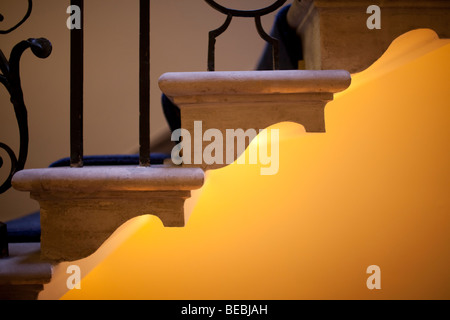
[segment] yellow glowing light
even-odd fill
[[[280,167],[277,175],[261,177],[258,165],[231,165],[225,168],[208,172],[204,187],[197,193],[191,216],[185,228],[164,228],[158,218],[147,216],[138,218],[127,234],[107,254],[102,247],[95,255],[77,263],[83,264],[92,259],[99,261],[82,279],[81,290],[66,291],[62,299],[391,299],[450,299],[450,280],[448,276],[450,265],[450,147],[450,43],[440,39],[430,30],[416,30],[397,39],[382,58],[369,69],[354,76],[351,87],[326,106],[326,134],[305,134],[302,126],[291,123],[282,123],[272,127],[280,130]],[[366,267],[376,264],[381,268],[381,290],[369,290],[366,286]],[[49,286],[41,297],[53,297]]]

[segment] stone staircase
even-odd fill
[[[170,73],[160,77],[160,89],[180,108],[182,128],[195,135],[194,121],[201,121],[204,130],[215,128],[225,134],[226,129],[263,129],[282,121],[293,121],[303,125],[307,132],[325,132],[324,109],[335,93],[344,90],[351,84],[351,73],[365,69],[383,53],[389,43],[399,35],[415,28],[431,27],[442,37],[449,37],[450,5],[449,1],[399,1],[408,9],[400,18],[397,13],[403,6],[384,1],[380,6],[383,14],[382,31],[364,29],[367,17],[366,9],[373,1],[358,0],[339,2],[328,0],[304,0],[294,2],[289,15],[289,22],[302,37],[304,43],[306,68],[310,70]],[[86,257],[96,251],[102,244],[121,224],[138,215],[149,214],[158,216],[166,227],[184,227],[184,203],[194,189],[201,188],[204,182],[204,171],[221,167],[221,165],[193,161],[195,154],[183,155],[185,165],[177,166],[170,163],[158,166],[142,167],[136,166],[32,169],[20,171],[13,177],[13,188],[29,193],[41,205],[41,244],[10,245],[10,259],[0,260],[0,297],[34,299],[44,283],[50,281],[52,266],[61,261],[70,261]],[[203,152],[206,147],[203,143],[197,152]],[[240,154],[235,152],[232,159],[237,160]],[[435,15],[446,19],[432,19]]]

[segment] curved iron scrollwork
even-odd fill
[[[19,128],[20,144],[18,158],[12,148],[3,143],[0,143],[0,149],[3,149],[9,156],[11,164],[10,172],[7,178],[0,186],[0,194],[6,192],[11,186],[11,181],[14,174],[24,168],[28,153],[28,145],[29,139],[27,109],[24,100],[20,77],[20,59],[25,51],[30,48],[34,55],[40,58],[46,58],[51,54],[52,48],[51,43],[46,39],[42,38],[36,39],[33,38],[19,42],[12,50],[9,61],[0,49],[0,81],[6,88],[10,96],[10,100],[13,105]],[[0,34],[5,34],[13,31],[26,21],[31,13],[32,5],[32,1],[29,0],[29,5],[27,13],[21,21],[13,27],[7,30],[0,30]],[[0,155],[0,168],[3,166],[4,162]],[[4,17],[0,15],[0,22]]]
[[[272,45],[273,64],[273,70],[279,70],[279,47],[278,40],[272,37],[264,31],[261,22],[261,17],[275,11],[285,4],[287,0],[277,0],[271,5],[261,9],[251,10],[239,10],[226,8],[213,0],[205,0],[208,4],[216,10],[226,15],[227,17],[223,25],[216,29],[209,32],[208,61],[208,71],[215,71],[215,48],[216,38],[224,32],[226,31],[231,22],[233,17],[241,17],[254,18],[257,30],[262,39]]]
[[[32,10],[32,0],[28,0],[28,8],[26,13],[22,20],[20,21],[14,26],[6,30],[0,30],[0,34],[7,34],[13,31],[19,27],[28,19],[31,14]],[[0,21],[1,23],[4,19],[3,15],[0,14]]]

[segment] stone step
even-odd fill
[[[335,93],[345,90],[351,84],[351,76],[346,70],[281,70],[279,71],[233,71],[211,72],[176,72],[163,74],[159,80],[159,85],[163,93],[176,105],[180,108],[181,120],[181,128],[189,132],[192,137],[196,137],[196,123],[200,123],[204,132],[210,129],[217,130],[225,137],[227,130],[234,130],[241,129],[245,131],[252,129],[257,131],[265,129],[270,126],[285,121],[295,122],[304,126],[307,132],[325,132],[324,109],[327,103],[333,99]],[[204,143],[192,152],[182,154],[183,166],[188,167],[199,167],[205,170],[219,168],[225,166],[230,162],[212,163],[205,161],[194,161],[202,157],[194,152],[203,153],[208,144]],[[227,148],[234,150],[233,161],[241,155],[236,142],[234,146],[223,144],[223,155],[227,154]],[[193,149],[191,139],[186,139],[182,144],[182,150]],[[251,142],[247,140],[245,144],[245,149]]]
[[[204,181],[204,172],[197,168],[185,168],[164,165],[150,167],[128,166],[110,166],[74,168],[66,167],[22,170],[13,177],[13,187],[18,190],[30,192],[31,197],[39,202],[41,215],[41,257],[46,260],[59,261],[71,261],[81,259],[95,252],[106,239],[121,225],[130,219],[140,215],[151,214],[159,217],[165,227],[183,227],[185,223],[184,210],[184,201],[190,197],[191,190],[200,188]]]
[[[9,258],[0,259],[0,300],[33,300],[37,299],[39,293],[43,288],[44,284],[49,283],[51,279],[53,265],[49,262],[41,260],[40,247],[40,243],[14,243],[9,245]]]
[[[296,30],[303,43],[303,52],[306,69],[313,70],[343,69],[353,73],[363,71],[376,61],[396,38],[409,31],[422,28],[429,28],[435,31],[440,38],[450,38],[450,0],[404,0],[388,1],[354,0],[339,1],[333,0],[294,0],[287,16],[287,20],[290,26]],[[379,10],[380,29],[368,27],[368,21],[374,13],[370,8],[373,4],[378,6]]]

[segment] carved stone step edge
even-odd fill
[[[39,202],[41,215],[41,258],[45,260],[58,261],[72,261],[87,257],[96,251],[109,236],[125,222],[137,216],[149,214],[159,217],[165,227],[181,227],[185,226],[184,203],[190,196],[192,190],[200,188],[204,181],[204,173],[202,169],[160,166],[154,166],[147,168],[131,166],[117,166],[115,167],[53,168],[21,170],[13,178],[13,187],[18,190],[30,192],[31,197]]]
[[[327,103],[333,99],[333,94],[346,89],[351,84],[351,76],[346,70],[282,70],[280,71],[233,71],[211,72],[189,72],[167,73],[160,77],[159,84],[162,91],[180,108],[181,118],[181,127],[186,130],[194,138],[196,130],[195,124],[201,122],[202,130],[218,129],[224,138],[227,131],[241,129],[245,131],[252,129],[258,131],[280,122],[289,121],[298,123],[304,126],[307,132],[325,132],[324,109]],[[225,166],[230,162],[212,163],[194,161],[199,156],[192,153],[183,153],[183,167],[199,167],[205,169],[215,169]],[[223,155],[227,154],[227,149],[234,150],[233,161],[237,159],[241,154],[238,150],[236,140],[234,148],[223,143]],[[202,145],[194,150],[203,152],[208,144],[201,141]],[[182,149],[193,148],[182,140]],[[245,140],[245,149],[251,141]]]
[[[51,281],[53,267],[52,263],[40,259],[40,243],[13,243],[9,245],[9,258],[0,259],[0,300],[33,300],[37,299],[39,292],[43,290],[43,285]]]

